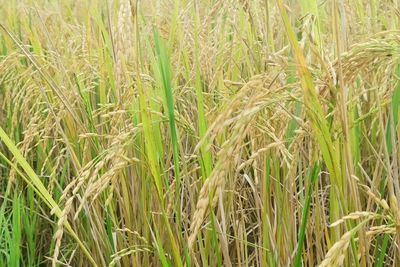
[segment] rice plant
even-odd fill
[[[385,0],[145,0],[93,0],[89,1],[55,0],[0,0],[0,266],[272,266],[348,266],[367,267],[400,266],[400,2]]]

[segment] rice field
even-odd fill
[[[0,266],[120,266],[169,266],[174,267],[205,266],[296,266],[344,266],[367,267],[400,266],[400,0],[145,0],[0,0]]]

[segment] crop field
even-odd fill
[[[177,267],[252,266],[257,267],[400,266],[400,0],[33,0],[0,0],[0,267],[37,266],[101,267],[106,266],[128,267],[132,266]]]

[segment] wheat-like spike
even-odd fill
[[[67,200],[67,201],[65,206],[61,213],[61,215],[57,223],[57,228],[58,226],[56,233],[54,234],[55,244],[52,261],[52,267],[56,267],[58,259],[58,256],[60,251],[61,243],[64,231],[64,225],[67,221],[67,218],[70,211],[72,207],[73,200],[73,196]]]
[[[217,134],[223,130],[223,126],[231,125],[232,134],[222,146],[221,150],[218,154],[218,160],[210,177],[208,177],[201,188],[195,210],[193,215],[190,229],[191,231],[188,241],[189,249],[192,249],[198,233],[205,217],[206,213],[208,207],[213,208],[218,200],[219,194],[223,189],[227,172],[232,166],[237,166],[239,161],[239,151],[243,145],[243,141],[251,125],[251,121],[260,110],[261,112],[259,100],[267,94],[272,92],[263,88],[266,83],[262,75],[256,77],[243,87],[238,97],[242,97],[256,88],[260,91],[245,102],[245,107],[240,108],[240,103],[242,99],[234,98],[239,102],[228,106],[227,111],[222,113],[213,124],[209,133],[212,141]],[[232,115],[235,112],[235,108],[238,108],[239,112],[235,117],[234,121],[227,123],[221,122]]]
[[[132,11],[135,7],[131,5],[131,0],[121,0],[120,6],[118,14],[117,25],[115,32],[115,38],[116,42],[115,46],[116,54],[116,75],[118,84],[121,86],[123,82],[124,77],[125,65],[131,59],[133,46],[134,30],[132,16],[133,15]]]
[[[324,259],[319,266],[320,267],[342,266],[344,259],[344,254],[346,251],[350,243],[350,240],[352,235],[352,231],[348,231],[342,236],[340,240],[335,243],[329,250]]]

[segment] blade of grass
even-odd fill
[[[173,150],[174,172],[174,178],[176,182],[176,191],[177,195],[176,204],[180,203],[179,199],[180,195],[180,186],[181,188],[179,149],[179,143],[176,125],[174,110],[174,104],[173,93],[171,83],[171,68],[165,47],[164,43],[160,39],[158,31],[154,28],[154,37],[156,50],[158,58],[159,68],[161,75],[165,96],[167,107],[172,146]],[[180,214],[178,213],[178,218],[180,221]],[[179,212],[180,208],[179,207],[178,211]]]
[[[294,55],[296,59],[298,72],[301,79],[301,83],[304,93],[304,100],[306,108],[306,114],[311,123],[312,128],[319,144],[324,161],[329,171],[333,187],[331,203],[331,221],[333,222],[339,219],[339,206],[342,206],[346,213],[346,202],[343,193],[343,183],[341,174],[340,163],[338,152],[332,140],[326,119],[316,91],[312,76],[307,66],[305,58],[299,45],[294,31],[291,25],[284,5],[282,0],[277,0],[277,2],[283,23],[290,43],[293,49]],[[334,241],[339,240],[340,234],[338,230],[335,230]],[[339,199],[335,198],[336,193],[339,193]]]
[[[150,168],[156,188],[158,194],[157,195],[160,202],[162,218],[165,225],[168,237],[172,248],[172,252],[176,266],[183,266],[182,260],[180,256],[180,251],[178,244],[172,231],[171,225],[165,212],[164,201],[163,183],[159,165],[153,132],[151,116],[144,89],[142,79],[140,75],[140,72],[142,68],[141,61],[142,63],[141,54],[142,56],[141,48],[141,44],[139,36],[140,32],[137,17],[137,13],[133,14],[134,19],[135,41],[135,49],[137,57],[135,61],[136,73],[136,83],[139,94],[139,104],[143,127],[146,150],[150,164]],[[137,9],[134,11],[137,12]]]
[[[318,177],[320,172],[320,168],[318,163],[315,163],[312,169],[309,174],[309,184],[307,194],[305,201],[303,205],[302,216],[300,228],[298,238],[297,247],[293,266],[297,267],[301,267],[302,265],[302,255],[303,245],[305,238],[306,230],[308,219],[308,215],[313,194],[313,190]]]
[[[9,266],[12,267],[16,267],[20,266],[21,260],[21,238],[22,232],[21,225],[22,227],[21,220],[21,212],[20,197],[18,194],[14,194],[12,209],[12,238],[10,241],[10,259]]]

